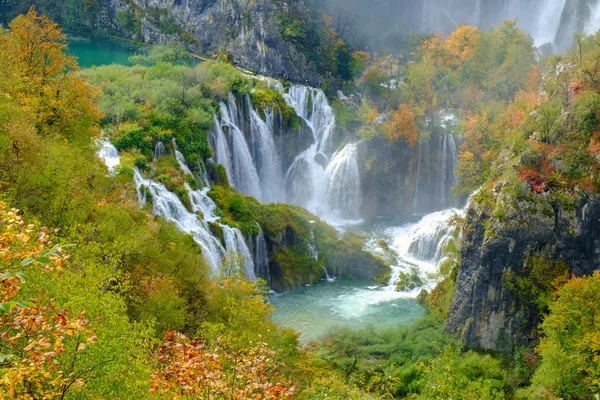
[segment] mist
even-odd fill
[[[412,32],[437,32],[448,33],[461,24],[477,25],[483,29],[488,29],[508,19],[517,19],[519,27],[531,34],[537,47],[544,46],[555,52],[566,50],[572,44],[574,33],[582,31],[588,34],[595,33],[600,27],[600,0],[368,0],[314,0],[337,21],[341,19],[348,22],[349,27],[345,30],[347,39],[355,44],[375,50],[386,50],[394,47],[400,37]]]

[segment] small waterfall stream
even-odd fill
[[[261,227],[257,224],[260,230],[256,240],[256,270],[257,276],[264,279],[270,287],[271,283],[270,268],[269,269],[268,251],[267,244],[264,233]]]
[[[98,157],[102,160],[104,164],[108,167],[109,173],[113,173],[115,171],[116,167],[120,165],[120,158],[118,150],[112,144],[109,140],[105,139],[101,142],[101,146],[97,154]]]
[[[155,160],[159,158],[164,156],[167,153],[166,148],[163,142],[162,141],[158,141],[155,146],[155,148],[153,152],[153,156]]]

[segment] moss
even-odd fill
[[[275,262],[283,267],[284,277],[284,281],[287,287],[294,288],[309,283],[314,283],[322,279],[325,274],[325,272],[315,259],[308,255],[304,246],[295,245],[281,250],[275,257]]]
[[[423,285],[423,282],[419,275],[419,269],[415,266],[411,266],[409,272],[400,272],[398,281],[396,287],[396,291],[407,291],[412,290]]]
[[[213,235],[217,237],[221,243],[224,243],[224,232],[222,226],[215,222],[209,222],[209,227]]]
[[[555,290],[570,279],[570,267],[563,259],[554,260],[539,256],[530,256],[525,259],[522,269],[516,270],[514,269],[506,272],[503,277],[503,282],[504,286],[511,288],[523,302],[530,304],[536,304],[539,311],[543,312],[547,307]]]
[[[215,179],[215,184],[220,185],[226,187],[230,187],[227,174],[225,167],[221,164],[217,164],[215,167],[216,176]]]
[[[275,261],[281,266],[284,276],[284,285],[290,289],[301,282],[308,283],[322,278],[325,273],[323,267],[330,271],[340,271],[345,274],[360,272],[366,277],[377,277],[380,282],[389,281],[389,266],[381,259],[363,250],[366,237],[353,233],[346,233],[342,239],[338,238],[337,231],[302,208],[284,204],[274,204],[266,205],[259,203],[256,199],[239,194],[232,188],[215,184],[208,193],[222,211],[222,222],[242,230],[245,235],[257,235],[260,226],[271,243],[275,243],[276,250]],[[313,234],[319,251],[319,260],[315,260],[309,249]]]

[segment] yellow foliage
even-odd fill
[[[419,132],[416,124],[415,115],[407,105],[403,104],[396,110],[391,112],[383,126],[383,130],[387,138],[391,142],[395,142],[402,138],[411,147],[415,145],[419,137]]]

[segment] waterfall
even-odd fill
[[[115,171],[116,167],[120,165],[120,157],[118,152],[116,148],[112,144],[109,140],[106,139],[101,142],[101,146],[98,152],[97,151],[97,156],[102,160],[104,164],[108,167],[109,173],[113,173]]]
[[[589,14],[589,18],[585,25],[583,30],[587,35],[591,35],[596,33],[600,28],[600,0],[595,5],[591,6],[590,12]]]
[[[539,17],[537,21],[537,25],[533,34],[536,46],[540,46],[549,43],[554,43],[557,35],[560,23],[562,12],[565,6],[566,0],[545,0],[543,8],[539,11]]]
[[[261,227],[257,224],[260,230],[256,240],[256,272],[257,276],[264,279],[268,283],[269,287],[271,283],[270,271],[268,257],[268,252],[267,245],[264,233]]]
[[[333,159],[326,170],[327,186],[327,204],[329,208],[333,212],[335,216],[345,218],[359,218],[360,214],[360,208],[362,201],[359,168],[357,158],[358,146],[353,143],[346,146],[334,155]]]
[[[218,162],[223,164],[225,158],[228,159],[228,165],[224,164],[227,171],[230,182],[234,187],[243,193],[259,199],[261,198],[259,178],[247,143],[243,133],[239,126],[239,117],[233,94],[230,93],[228,105],[222,102],[220,106],[221,117],[222,119],[221,123],[229,128],[230,146],[224,146],[225,140],[225,136],[221,126],[217,128],[217,141],[222,143],[217,143],[217,158]]]
[[[193,175],[191,171],[185,162],[185,158],[182,153],[179,150],[175,150],[175,155],[179,165],[183,172],[188,175]]]
[[[413,198],[413,214],[417,215],[418,205],[419,190],[420,174],[421,170],[422,148],[422,143],[419,142],[418,157],[416,176],[414,193]]]
[[[155,146],[155,148],[153,154],[154,159],[157,159],[165,155],[166,155],[166,150],[165,146],[162,141],[158,141]]]
[[[273,137],[273,132],[274,122],[272,109],[265,109],[266,121],[262,120],[257,112],[253,109],[250,110],[251,134],[256,152],[255,158],[260,179],[261,197],[261,201],[269,203],[283,201],[282,188],[281,163],[279,159],[278,152]]]
[[[314,237],[314,232],[311,228],[311,241],[308,246],[310,252],[313,258],[317,261],[319,260],[319,251],[315,236]]]
[[[357,211],[360,206],[360,186],[358,178],[353,183],[342,175],[346,173],[355,174],[354,178],[358,177],[358,166],[354,164],[356,156],[356,145],[351,145],[337,154],[340,158],[328,168],[329,160],[327,156],[330,145],[330,135],[335,123],[335,118],[324,93],[320,90],[298,85],[289,88],[289,92],[283,95],[287,104],[295,110],[298,116],[304,120],[311,131],[314,142],[309,148],[297,156],[285,175],[285,190],[287,202],[301,206],[316,214],[333,216],[358,217]],[[344,201],[340,193],[341,188],[348,183],[355,193],[346,194],[352,198],[349,202]],[[336,187],[331,187],[332,182]]]
[[[248,247],[242,234],[238,229],[232,228],[226,225],[222,225],[224,240],[226,245],[227,251],[231,251],[239,254],[243,259],[245,267],[245,277],[249,280],[256,280],[256,273],[255,273],[253,257]]]
[[[452,134],[448,133],[440,137],[440,157],[438,179],[437,194],[440,208],[445,209],[451,188],[455,185],[456,181],[455,171],[458,158],[458,149],[454,138]]]
[[[199,218],[196,214],[189,212],[178,197],[173,193],[167,190],[163,184],[145,179],[136,167],[134,170],[134,179],[140,202],[143,203],[146,201],[146,190],[152,195],[153,213],[174,223],[181,232],[191,234],[194,239],[201,247],[203,256],[206,261],[213,270],[218,269],[222,255],[224,255],[225,251],[219,242],[212,235],[205,221]]]
[[[399,227],[385,229],[384,235],[395,260],[392,264],[391,278],[384,290],[395,291],[397,284],[402,276],[417,274],[417,287],[411,293],[415,295],[420,291],[421,286],[431,287],[438,281],[435,275],[438,270],[437,263],[442,260],[444,247],[455,238],[457,227],[453,226],[450,222],[455,215],[464,215],[466,208],[462,210],[449,209],[424,216],[419,222],[407,224]],[[390,253],[384,254],[378,244],[378,238],[373,238],[367,244],[367,248],[381,256],[389,256]]]
[[[553,45],[556,51],[565,51],[573,42],[573,34],[583,30],[587,35],[595,33],[600,27],[600,2],[596,0],[502,0],[495,1],[477,0],[421,0],[421,14],[420,29],[424,31],[434,31],[451,32],[460,24],[477,25],[484,29],[489,29],[500,24],[505,20],[518,19],[518,26],[532,35],[535,45],[539,47],[549,43]]]

